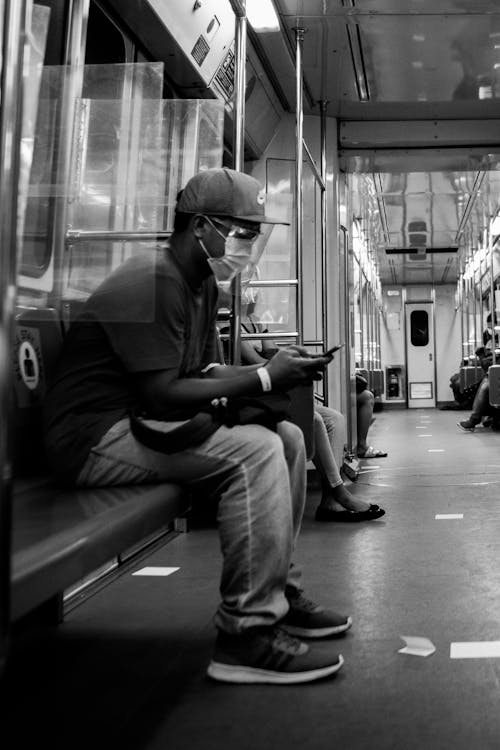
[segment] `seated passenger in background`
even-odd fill
[[[359,458],[379,458],[387,456],[387,452],[368,445],[367,441],[368,431],[375,420],[373,414],[375,399],[373,393],[367,388],[368,384],[366,379],[361,374],[356,374],[356,402],[357,408],[356,412],[357,424],[357,440],[356,453]]]
[[[500,410],[492,406],[489,401],[489,386],[488,371],[493,362],[493,358],[492,345],[494,340],[496,348],[496,359],[500,362],[499,340],[498,333],[495,332],[493,340],[493,328],[496,324],[496,315],[493,327],[491,313],[489,313],[486,320],[487,326],[483,333],[483,346],[476,350],[484,375],[475,396],[470,417],[466,420],[460,421],[457,425],[464,431],[469,432],[473,432],[476,426],[487,419],[492,429],[496,430],[500,430]]]
[[[319,647],[297,639],[339,635],[351,626],[351,618],[324,609],[307,599],[300,588],[300,570],[291,562],[303,515],[306,487],[306,463],[302,430],[286,420],[279,424],[276,432],[256,424],[219,427],[211,436],[191,449],[161,453],[144,446],[131,432],[129,414],[139,408],[153,428],[167,433],[217,399],[257,394],[274,387],[289,388],[317,380],[332,357],[313,357],[298,348],[281,349],[264,367],[231,367],[218,364],[215,318],[218,306],[217,281],[228,281],[248,263],[261,223],[279,223],[264,215],[264,199],[259,183],[250,176],[227,169],[213,169],[196,174],[179,194],[173,232],[166,247],[137,253],[111,274],[88,299],[82,314],[70,327],[55,378],[45,402],[46,444],[53,468],[63,481],[78,486],[104,486],[170,481],[185,484],[208,499],[218,498],[217,519],[223,557],[220,604],[215,617],[218,634],[208,673],[214,679],[235,683],[264,682],[283,684],[310,681],[337,672],[344,660],[326,643]]]
[[[338,410],[315,403],[313,428],[315,452],[312,460],[321,480],[322,494],[320,504],[316,510],[315,519],[322,522],[356,522],[375,519],[384,515],[385,511],[378,506],[366,502],[352,495],[344,484],[339,469],[343,461],[343,451],[346,440],[344,417]],[[272,340],[264,339],[247,339],[241,341],[241,360],[243,364],[263,364],[279,349]],[[251,287],[242,292],[242,330],[248,333],[268,333],[254,315],[257,296],[255,289]]]

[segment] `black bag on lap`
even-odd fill
[[[135,411],[130,416],[131,432],[137,440],[150,449],[164,453],[175,453],[199,445],[209,437],[223,424],[229,427],[237,425],[258,424],[275,431],[279,422],[288,418],[291,404],[290,396],[285,392],[272,392],[253,397],[243,397],[214,399],[210,406],[197,413],[194,417],[168,432],[163,432],[147,424],[148,415],[143,412]]]

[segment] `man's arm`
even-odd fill
[[[205,377],[172,379],[171,374],[162,370],[158,371],[137,373],[136,380],[141,402],[152,414],[160,414],[169,409],[175,409],[203,407],[215,398],[228,397],[249,396],[262,393],[262,382],[257,372],[259,365],[247,366],[217,366],[211,369]],[[321,378],[321,370],[331,361],[333,357],[313,357],[305,356],[295,348],[281,350],[265,365],[273,389],[288,389],[301,384],[308,384]]]

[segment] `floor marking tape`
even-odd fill
[[[436,514],[435,517],[436,520],[451,520],[456,519],[458,520],[463,519],[464,515],[463,512],[462,514]]]
[[[441,453],[445,452],[445,449],[428,449],[428,452],[431,453]]]
[[[157,566],[153,567],[151,566],[147,566],[134,572],[132,575],[137,576],[167,576],[172,574],[180,569],[179,567],[165,567]]]
[[[480,658],[500,658],[500,641],[485,641],[481,642],[454,642],[450,644],[450,658],[453,659]]]

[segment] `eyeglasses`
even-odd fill
[[[260,234],[260,231],[256,229],[247,228],[234,224],[233,223],[229,226],[220,220],[212,217],[207,216],[205,217],[215,230],[224,240],[228,237],[232,237],[245,240],[255,241]],[[217,228],[216,224],[228,231],[226,235]]]

